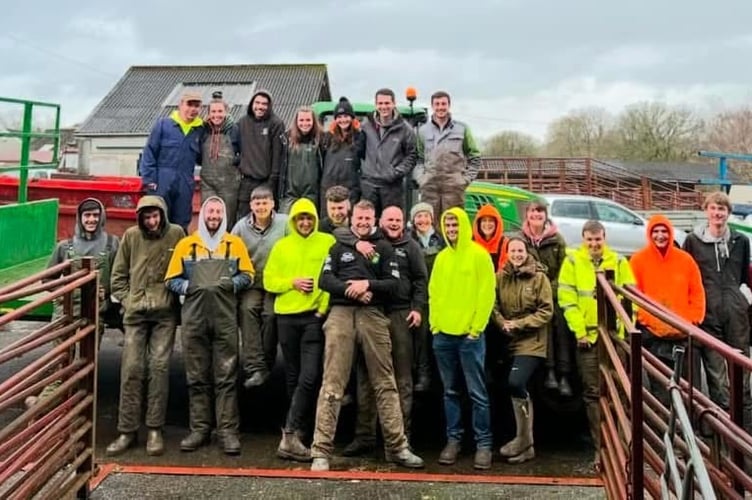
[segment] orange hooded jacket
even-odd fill
[[[503,233],[504,229],[504,222],[498,210],[493,205],[487,204],[480,207],[473,221],[473,240],[486,249],[491,256],[494,263],[495,271],[497,272],[502,269],[507,259],[507,249],[508,239],[504,237]],[[492,217],[496,222],[496,227],[494,232],[490,239],[485,239],[480,231],[480,219],[483,217]]]
[[[631,257],[630,262],[637,284],[637,288],[657,302],[691,323],[699,324],[704,319],[706,306],[705,293],[699,268],[693,258],[688,253],[674,246],[674,229],[668,219],[662,215],[654,215],[649,220],[647,226],[647,245]],[[668,338],[681,338],[685,337],[672,327],[640,308],[637,313],[637,319],[656,336]],[[664,225],[669,231],[669,247],[662,253],[652,240],[651,232],[658,225]]]

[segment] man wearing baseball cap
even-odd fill
[[[186,90],[182,95],[177,109],[167,117],[160,118],[153,127],[141,158],[139,166],[139,174],[142,179],[142,187],[146,194],[154,194],[162,197],[167,204],[169,221],[179,225],[187,232],[192,216],[192,200],[195,189],[194,170],[199,160],[200,150],[199,140],[203,121],[198,116],[202,103],[202,96],[198,92]]]

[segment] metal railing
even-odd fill
[[[634,173],[624,168],[591,158],[525,158],[483,157],[477,180],[501,183],[540,193],[557,193],[591,195],[606,198],[625,205],[634,210],[698,210],[702,203],[703,193],[678,182],[662,181]]]
[[[80,270],[72,271],[70,260],[0,289],[0,304],[19,298],[33,296],[29,303],[0,317],[0,327],[9,327],[3,335],[12,335],[14,322],[41,305],[56,300],[62,301],[62,316],[21,337],[0,349],[0,367],[14,373],[0,384],[0,420],[4,423],[0,430],[0,498],[19,499],[33,498],[54,499],[71,497],[88,498],[90,480],[94,474],[96,403],[98,300],[98,275],[92,258],[84,258]],[[80,293],[80,313],[75,312],[73,295]],[[30,396],[36,400],[25,407],[24,403]]]
[[[0,97],[0,104],[23,105],[23,118],[21,131],[0,131],[0,138],[17,138],[21,140],[21,147],[19,165],[0,166],[0,173],[14,171],[19,171],[18,203],[25,203],[28,198],[28,186],[29,170],[57,168],[59,161],[60,139],[60,104]],[[36,138],[48,138],[54,140],[51,163],[31,165],[31,141]],[[33,124],[34,108],[52,108],[55,112],[55,119],[54,128],[49,132],[34,131]]]
[[[752,360],[656,303],[633,286],[619,287],[612,282],[612,272],[608,271],[597,275],[601,387],[601,458],[603,479],[609,498],[643,499],[646,492],[653,498],[693,497],[743,499],[745,492],[752,492],[752,479],[745,471],[745,461],[752,459],[752,437],[743,428],[743,377],[752,371]],[[642,334],[632,321],[632,306],[645,310],[687,336],[687,378],[682,377],[643,347]],[[730,407],[727,411],[701,393],[699,382],[700,367],[696,349],[713,350],[725,359],[730,377]],[[669,388],[675,413],[643,385],[643,373],[654,383]],[[674,417],[680,418],[681,436],[677,435],[671,428]],[[621,340],[616,334],[618,327],[626,331],[626,340]],[[681,416],[680,401],[686,410],[686,421]],[[680,490],[674,485],[678,479],[684,486]],[[672,481],[663,480],[667,473]]]

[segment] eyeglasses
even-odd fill
[[[186,104],[188,107],[195,108],[200,108],[201,106],[201,101],[191,100],[192,101],[187,101]]]

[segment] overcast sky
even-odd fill
[[[45,1],[11,3],[3,7],[3,30],[0,34],[0,95],[57,102],[63,105],[63,122],[67,125],[82,121],[131,65],[170,64],[327,63],[334,99],[345,94],[353,100],[370,100],[376,87],[390,86],[400,94],[407,85],[416,86],[425,103],[433,90],[444,89],[452,93],[454,116],[469,123],[481,138],[504,129],[521,130],[543,138],[548,122],[572,109],[600,105],[613,112],[639,100],[657,100],[692,106],[702,113],[751,102],[752,0],[524,0],[414,0],[410,2],[393,0],[287,0],[270,4],[258,11],[256,2],[229,0],[222,2],[131,0],[61,2]]]

